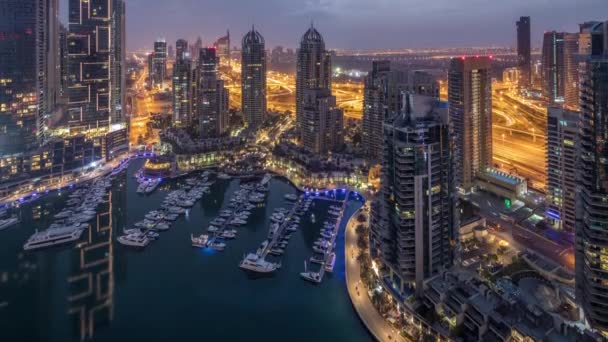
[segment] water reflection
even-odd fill
[[[73,259],[73,270],[67,280],[69,288],[68,303],[68,314],[74,318],[79,340],[92,338],[98,328],[108,324],[113,320],[114,310],[113,300],[114,296],[114,272],[113,265],[114,261],[113,240],[113,198],[124,196],[123,191],[111,192],[108,195],[107,201],[99,206],[97,218],[90,225],[84,241],[79,243],[76,247]]]

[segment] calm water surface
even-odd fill
[[[22,245],[36,229],[45,229],[52,221],[53,215],[62,209],[67,198],[66,193],[23,206],[19,211],[23,223],[0,233],[0,341],[183,341],[187,340],[214,341],[371,341],[370,336],[352,308],[345,286],[343,243],[342,236],[338,240],[336,268],[333,275],[327,275],[321,285],[313,285],[300,279],[299,274],[304,268],[303,262],[311,256],[313,243],[318,236],[319,228],[306,219],[292,238],[282,259],[282,267],[273,277],[254,279],[237,267],[244,253],[255,251],[267,235],[269,216],[275,208],[286,206],[283,195],[297,191],[284,180],[272,179],[267,205],[254,210],[248,225],[239,229],[237,239],[229,241],[225,252],[210,252],[190,247],[190,233],[199,234],[229,201],[232,193],[239,188],[239,180],[218,181],[209,193],[157,240],[140,252],[123,246],[115,241],[124,227],[131,227],[149,211],[158,208],[168,191],[179,186],[178,181],[167,184],[148,197],[136,194],[136,181],[131,175],[141,166],[140,162],[134,164],[114,182],[109,203],[100,206],[98,217],[84,234],[79,245],[35,252],[23,252]],[[329,202],[315,201],[314,211],[318,223],[323,222]],[[350,200],[347,205],[347,217],[361,206],[361,202]]]

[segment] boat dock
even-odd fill
[[[264,259],[277,244],[284,235],[284,233],[287,227],[294,224],[293,219],[297,210],[302,206],[302,200],[296,202],[285,217],[285,218],[266,246],[260,253],[260,257]]]
[[[335,243],[337,238],[348,200],[350,194],[350,190],[347,190],[343,201],[319,197],[317,199],[327,200],[335,202],[341,202],[341,207],[339,211],[339,215],[335,218],[336,221],[333,227],[331,236],[328,242],[328,249],[323,253],[322,262],[317,262],[320,258],[313,257],[309,259],[310,262],[321,264],[320,272],[310,272],[306,269],[301,275],[304,279],[316,283],[321,283],[326,271],[326,266],[327,266],[335,262],[335,255],[334,251],[335,247]]]

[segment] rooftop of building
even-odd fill
[[[493,178],[501,182],[512,185],[516,185],[521,184],[526,182],[527,181],[523,178],[513,175],[508,174],[504,172],[491,168],[487,168],[485,174],[487,176],[491,178]]]

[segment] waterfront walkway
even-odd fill
[[[361,213],[361,209],[351,216],[351,218],[347,224],[345,231],[345,256],[346,284],[351,301],[360,318],[373,336],[379,341],[402,342],[407,342],[379,313],[373,305],[368,295],[365,287],[360,278],[360,267],[356,257],[360,254],[357,245],[357,236],[356,232],[357,220],[357,216]]]

